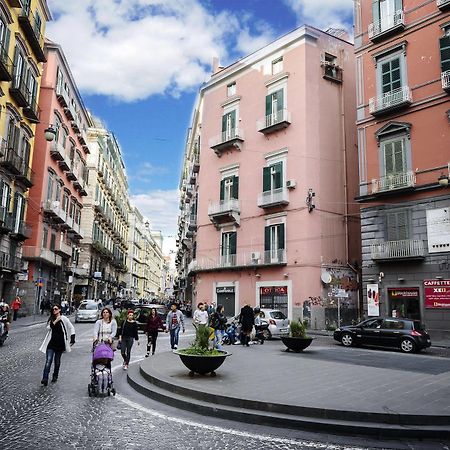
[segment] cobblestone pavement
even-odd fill
[[[215,449],[226,450],[319,449],[400,448],[404,449],[446,448],[445,446],[431,447],[405,443],[387,444],[353,440],[349,446],[350,438],[340,438],[288,430],[280,430],[203,417],[177,410],[141,397],[130,388],[125,381],[125,374],[120,368],[120,356],[115,360],[114,379],[118,393],[116,397],[89,398],[87,392],[90,369],[90,346],[91,324],[77,325],[77,342],[71,353],[63,355],[59,381],[44,388],[40,384],[45,356],[37,350],[45,333],[43,324],[14,329],[4,346],[0,350],[0,378],[1,382],[0,413],[0,449],[128,449]],[[133,357],[136,361],[143,356],[145,345],[133,349]],[[158,351],[168,350],[167,336],[161,336]],[[185,334],[181,339],[189,339]]]

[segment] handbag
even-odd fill
[[[121,341],[118,341],[117,344],[116,348],[117,350],[121,350]]]

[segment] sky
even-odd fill
[[[186,137],[197,92],[203,83],[210,77],[213,57],[218,57],[221,65],[226,66],[254,51],[301,25],[308,24],[322,29],[345,28],[351,33],[353,0],[75,0],[46,0],[54,18],[47,25],[46,34],[49,39],[61,45],[87,108],[104,122],[105,126],[115,134],[121,147],[126,167],[131,201],[150,222],[152,230],[161,230],[164,236],[164,252],[174,252],[179,200],[178,187]]]

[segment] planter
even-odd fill
[[[298,352],[302,351],[305,349],[310,345],[313,339],[314,338],[289,337],[291,336],[282,336],[281,339],[283,343],[287,348],[286,351],[293,350],[291,351]]]
[[[196,373],[203,375],[209,373],[213,376],[215,376],[215,371],[220,367],[227,357],[231,355],[231,353],[222,350],[220,355],[204,356],[206,355],[188,355],[180,353],[180,351],[173,352],[178,355],[185,366],[190,370],[189,375],[192,376]]]

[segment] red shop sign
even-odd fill
[[[450,308],[450,280],[424,280],[425,306],[427,308]]]
[[[263,295],[287,295],[287,286],[269,286],[267,287],[261,287],[260,290],[260,294]]]

